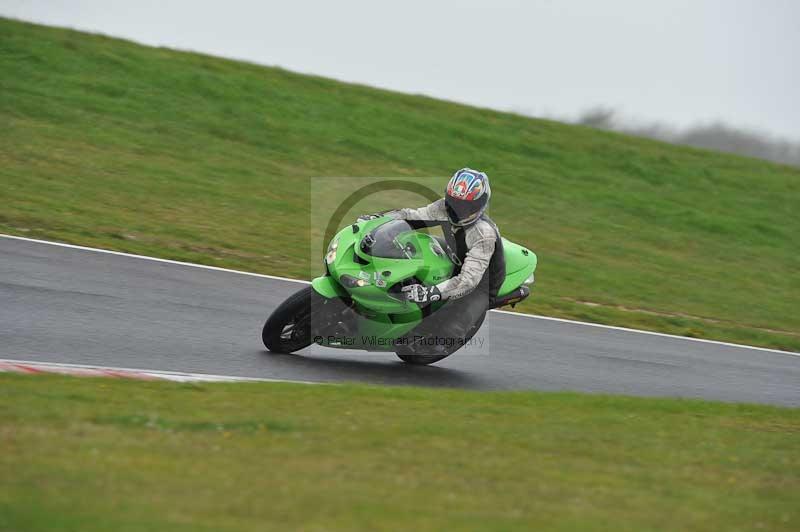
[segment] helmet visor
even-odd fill
[[[458,199],[451,196],[447,196],[445,201],[447,213],[451,223],[458,226],[466,225],[473,222],[481,215],[485,201],[475,200],[477,201],[470,201]]]

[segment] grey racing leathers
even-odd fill
[[[467,249],[466,256],[457,275],[436,285],[442,295],[443,299],[459,299],[471,293],[479,284],[487,270],[494,252],[498,233],[491,223],[483,218],[470,225],[462,228],[453,227],[453,231],[464,231],[464,238]],[[424,207],[415,209],[407,208],[391,211],[386,214],[396,219],[411,220],[449,222],[445,206],[445,199],[440,199]]]

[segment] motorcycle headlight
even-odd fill
[[[531,285],[535,282],[535,278],[533,272],[524,282],[525,285]]]
[[[329,245],[325,259],[327,264],[330,264],[334,262],[336,258],[339,240],[338,237],[332,240]]]
[[[347,288],[351,288],[362,287],[369,285],[369,282],[363,279],[354,277],[348,274],[344,274],[340,276],[340,280],[341,284]]]

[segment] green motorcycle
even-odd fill
[[[314,343],[328,347],[375,351],[396,352],[397,343],[428,315],[448,303],[436,302],[424,307],[407,300],[401,288],[413,284],[433,285],[451,277],[458,259],[443,237],[435,234],[436,224],[405,221],[384,216],[369,220],[361,220],[339,231],[330,242],[324,261],[326,274],[313,280],[311,285],[292,295],[274,310],[263,327],[262,338],[265,346],[272,352],[289,353],[300,350]],[[496,297],[490,301],[490,309],[514,304],[529,296],[537,261],[535,253],[503,238],[506,275]],[[464,345],[462,341],[447,348],[446,352],[409,354],[407,348],[397,355],[405,362],[415,364],[429,364],[445,358]],[[482,325],[482,319],[469,329],[466,340],[470,339]]]

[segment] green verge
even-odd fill
[[[0,374],[0,530],[162,531],[315,530],[729,530],[797,530],[800,519],[800,409],[669,399],[649,399],[563,393],[487,393],[428,389],[264,383],[203,385]]]
[[[506,236],[535,250],[540,258],[537,289],[522,311],[800,351],[800,170],[756,160],[688,148],[355,85],[196,54],[142,46],[121,40],[0,19],[0,232],[49,239],[265,273],[307,278],[321,258],[309,256],[309,183],[311,176],[442,176],[466,164],[484,169],[493,177],[493,215]]]

